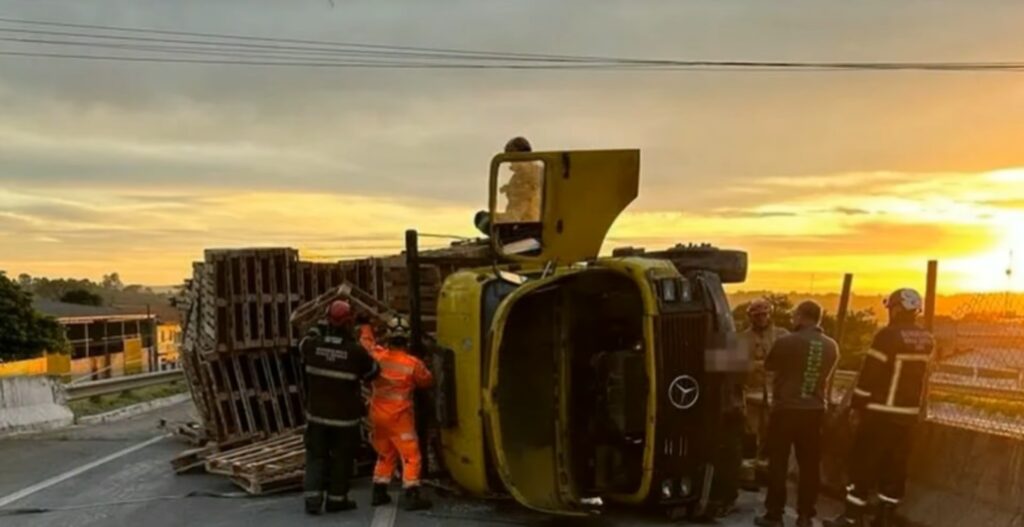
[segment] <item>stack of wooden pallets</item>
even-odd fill
[[[296,346],[303,335],[288,320],[295,308],[346,282],[392,310],[407,314],[410,306],[409,276],[404,255],[327,263],[299,261],[297,251],[289,248],[256,248],[252,249],[206,250],[203,261],[193,264],[193,277],[185,282],[178,304],[183,319],[182,364],[201,423],[201,435],[210,442],[203,448],[191,450],[173,463],[176,468],[196,467],[206,457],[205,468],[214,473],[227,475],[248,491],[258,493],[279,488],[302,470],[302,444],[296,431],[304,427],[304,375]],[[424,331],[433,332],[436,326],[436,309],[442,278],[460,268],[479,265],[484,262],[478,254],[460,260],[461,250],[433,251],[440,259],[431,263],[430,252],[422,253],[424,260],[420,267],[420,294]]]

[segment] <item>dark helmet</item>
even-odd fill
[[[336,300],[329,305],[326,315],[328,323],[332,326],[341,327],[351,325],[355,319],[354,313],[349,303],[342,300]]]
[[[521,152],[533,152],[532,147],[529,141],[524,137],[518,136],[509,140],[506,144],[504,149],[506,153]]]
[[[911,288],[901,288],[891,293],[884,302],[885,306],[889,309],[898,312],[918,314],[922,309],[923,301],[921,295],[915,290]]]

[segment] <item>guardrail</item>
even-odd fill
[[[114,394],[130,390],[168,383],[185,379],[182,370],[170,370],[157,372],[133,375],[69,385],[64,387],[68,400],[73,401],[98,396]]]

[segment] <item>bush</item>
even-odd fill
[[[54,352],[68,352],[68,346],[63,329],[54,318],[43,315],[35,311],[32,305],[32,295],[6,276],[3,272],[0,272],[0,360],[18,360],[34,358],[47,351]]]

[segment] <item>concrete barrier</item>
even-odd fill
[[[62,388],[58,380],[44,376],[0,377],[0,435],[52,429],[67,426],[73,423],[74,416],[65,404]]]
[[[911,462],[910,488],[902,513],[915,524],[931,527],[962,527],[966,526],[1005,527],[1024,527],[1024,440],[1005,437],[934,423],[925,423],[920,427]]]

